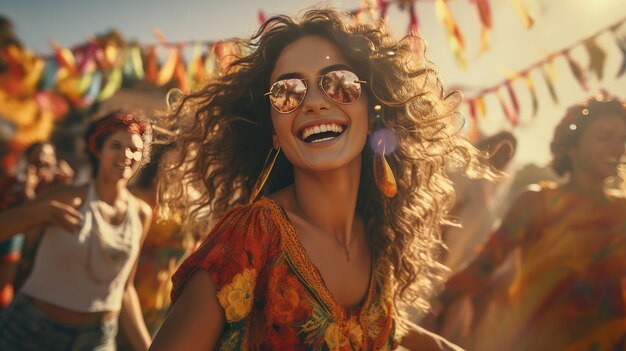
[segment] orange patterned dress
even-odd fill
[[[467,350],[516,350],[605,351],[626,350],[626,200],[622,197],[611,196],[602,204],[595,203],[562,188],[550,188],[546,185],[542,191],[543,212],[530,226],[513,233],[501,230],[494,233],[485,247],[482,263],[473,267],[496,265],[505,252],[510,252],[512,247],[520,247],[514,282],[505,289],[503,298],[494,300],[481,317],[473,333]]]
[[[186,281],[197,268],[208,271],[218,291],[217,298],[225,311],[226,325],[218,344],[218,350],[389,350],[396,348],[394,315],[391,296],[391,284],[386,273],[374,263],[369,290],[362,306],[357,310],[349,313],[337,303],[331,293],[325,285],[319,272],[309,259],[296,234],[295,229],[280,206],[270,199],[264,198],[253,204],[236,207],[224,215],[198,250],[187,259],[173,277],[172,302],[176,301]]]

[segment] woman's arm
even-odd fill
[[[144,351],[148,349],[151,341],[151,337],[147,329],[143,316],[136,289],[134,285],[134,279],[138,261],[138,257],[127,280],[122,302],[122,306],[119,319],[121,328],[125,335],[128,339],[134,350],[139,350]],[[140,205],[140,217],[143,223],[143,231],[140,243],[140,252],[149,230],[152,216],[152,209],[145,203],[137,198],[137,201]]]
[[[409,330],[407,334],[400,340],[400,345],[412,351],[437,351],[441,350],[446,351],[462,351],[463,349],[440,336],[424,329],[413,323],[407,322]]]
[[[446,284],[445,291],[439,298],[443,303],[447,303],[466,293],[472,293],[485,285],[489,280],[492,274],[516,247],[527,238],[529,232],[543,209],[541,193],[536,191],[527,191],[520,196],[507,214],[501,226],[491,235],[486,243],[481,249],[476,258],[461,271],[450,278]]]
[[[194,272],[186,283],[180,295],[171,308],[168,316],[155,338],[149,351],[189,350],[187,351],[214,350],[225,325],[225,313],[218,300],[216,288],[208,272],[200,269]]]
[[[80,228],[80,224],[82,220],[82,215],[77,209],[80,205],[82,201],[80,197],[73,196],[76,192],[70,187],[64,187],[53,191],[33,200],[25,203],[20,206],[0,212],[0,242],[7,240],[12,236],[18,233],[24,233],[37,228],[47,225],[52,225],[61,227],[70,232],[74,232]]]

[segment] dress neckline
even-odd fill
[[[327,309],[336,319],[346,321],[352,316],[356,315],[360,316],[364,313],[365,307],[369,305],[372,296],[375,279],[375,258],[372,254],[369,283],[365,298],[359,306],[352,308],[346,308],[337,302],[333,294],[327,286],[319,270],[310,259],[305,249],[302,245],[297,235],[296,229],[287,214],[284,208],[276,201],[267,197],[263,197],[257,201],[266,201],[276,211],[281,214],[277,217],[281,223],[281,228],[286,229],[279,231],[283,241],[287,258],[290,264],[295,271],[301,281],[311,289],[314,294]]]

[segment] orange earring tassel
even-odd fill
[[[373,159],[373,167],[376,184],[379,189],[385,197],[389,198],[393,198],[397,193],[397,185],[395,177],[385,157],[385,152],[384,143],[383,139],[379,139],[379,143],[383,143],[381,153],[375,152]]]

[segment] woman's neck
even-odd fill
[[[347,167],[337,171],[319,172],[312,174],[296,170],[294,177],[292,212],[329,234],[335,236],[337,240],[343,243],[350,243],[354,232],[356,203],[358,194],[360,175],[360,160]]]
[[[127,182],[123,180],[114,181],[110,181],[102,176],[98,176],[94,181],[97,194],[99,199],[113,206],[119,198],[127,195],[127,187],[126,189]]]
[[[580,194],[587,196],[591,196],[595,197],[597,196],[602,197],[606,196],[604,184],[604,180],[599,180],[593,177],[586,175],[573,172],[565,186],[569,189]]]

